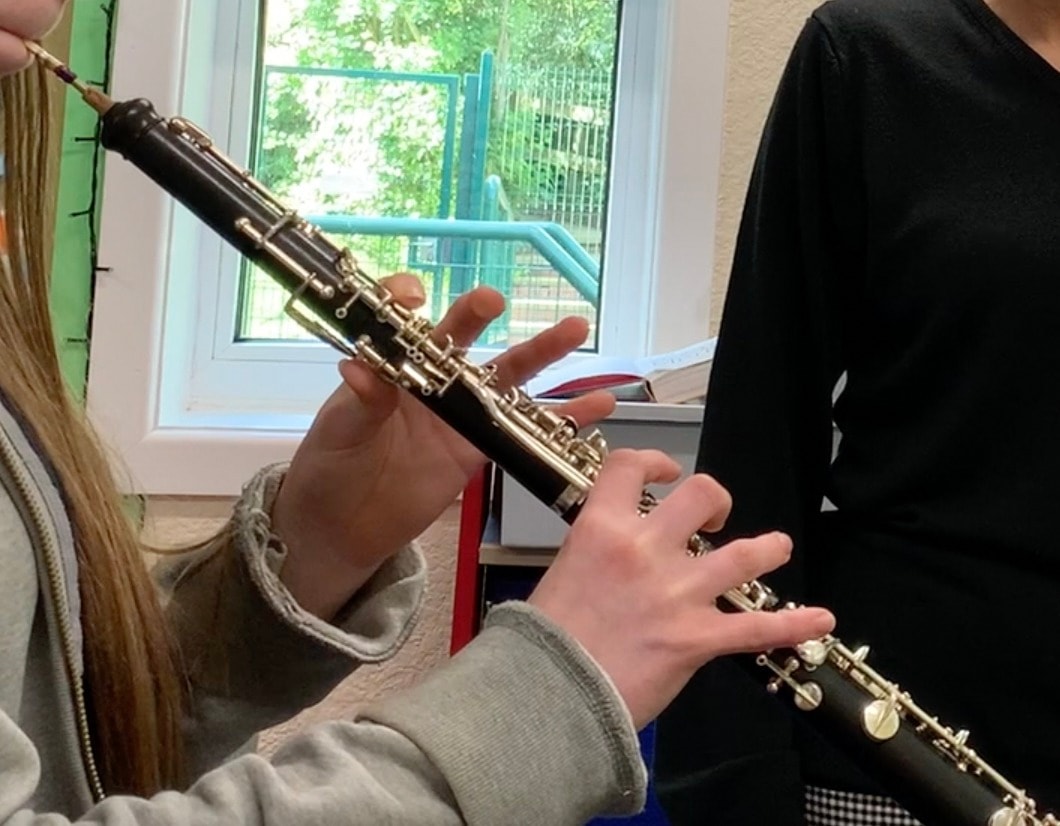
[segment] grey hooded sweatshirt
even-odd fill
[[[229,533],[203,550],[178,557],[165,566],[160,577],[168,615],[185,663],[192,696],[186,722],[190,776],[198,778],[189,789],[164,792],[149,800],[118,796],[102,799],[84,715],[82,648],[77,569],[70,525],[52,476],[25,429],[0,398],[0,826],[56,826],[70,822],[116,826],[156,824],[326,826],[331,824],[521,826],[574,826],[597,814],[633,814],[645,803],[646,774],[628,713],[606,677],[577,644],[532,608],[515,602],[493,610],[483,631],[465,650],[412,689],[365,710],[358,719],[332,721],[290,739],[270,760],[253,752],[254,734],[319,701],[359,664],[383,662],[401,646],[417,617],[424,588],[423,559],[415,548],[405,549],[379,571],[330,625],[301,610],[277,578],[284,551],[270,534],[268,513],[284,469],[265,469],[243,491]]]

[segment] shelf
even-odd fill
[[[483,543],[479,549],[478,561],[480,565],[501,565],[519,567],[548,567],[554,559],[556,551],[544,549],[518,549],[508,548],[501,545]]]
[[[520,548],[506,547],[499,542],[499,526],[495,516],[490,516],[486,521],[478,551],[478,564],[483,565],[502,565],[518,567],[549,567],[558,549],[552,548]]]

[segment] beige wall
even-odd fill
[[[716,271],[716,295],[721,296],[732,253],[732,243],[761,126],[781,70],[796,33],[818,0],[732,0],[728,83]],[[328,715],[347,715],[360,702],[411,683],[446,656],[450,623],[458,514],[455,504],[421,540],[431,567],[428,604],[416,634],[398,658],[385,666],[361,669],[318,708],[311,710],[280,732]],[[177,544],[207,535],[225,519],[230,503],[223,500],[182,500],[159,498],[148,502],[147,517],[152,539],[166,544]],[[720,311],[721,299],[713,301],[715,318]]]
[[[780,76],[795,38],[810,13],[820,4],[821,0],[731,0],[729,51],[722,169],[720,187],[711,329],[716,332],[722,309],[724,295],[747,184],[758,143],[758,139]]]

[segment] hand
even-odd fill
[[[24,39],[38,40],[50,31],[59,20],[64,4],[63,0],[0,0],[0,76],[17,72],[27,67],[32,61],[32,57],[23,44]]]
[[[485,460],[481,453],[433,414],[410,393],[380,381],[363,363],[348,361],[339,366],[345,382],[323,406],[291,464],[272,511],[273,529],[290,551],[280,574],[286,586],[303,607],[321,617],[330,618],[388,558],[426,529],[451,504]],[[587,323],[581,319],[568,319],[523,344],[513,347],[495,360],[499,390],[519,384],[580,345],[588,333]],[[470,345],[505,306],[501,295],[481,287],[459,298],[435,329],[440,342],[448,334],[460,346]],[[557,410],[584,425],[609,415],[615,403],[608,394],[594,394],[571,401]],[[383,282],[405,306],[416,307],[424,302],[423,288],[412,275],[398,275]]]
[[[583,508],[558,555],[528,600],[578,641],[609,676],[627,705],[638,730],[652,720],[670,703],[699,667],[717,656],[740,652],[760,652],[826,635],[834,626],[834,618],[821,608],[727,615],[715,607],[715,599],[726,591],[778,567],[790,557],[791,541],[780,533],[734,542],[699,558],[687,555],[686,542],[696,530],[716,531],[722,527],[732,505],[728,494],[717,482],[705,475],[692,476],[680,484],[646,516],[637,515],[642,488],[653,482],[673,482],[680,474],[680,465],[658,451],[615,450],[606,461]]]

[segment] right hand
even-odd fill
[[[27,67],[32,61],[32,57],[23,43],[24,39],[38,40],[50,31],[58,22],[64,6],[64,0],[0,0],[0,76],[14,73]]]
[[[651,721],[672,701],[698,668],[715,657],[740,652],[761,652],[823,636],[831,631],[836,621],[827,610],[811,608],[726,615],[715,606],[715,599],[726,591],[777,568],[790,558],[791,540],[778,532],[733,542],[697,559],[686,552],[688,538],[698,530],[715,531],[724,526],[732,501],[723,487],[705,474],[688,477],[644,517],[636,510],[643,488],[650,483],[676,481],[682,469],[674,460],[657,451],[616,450],[609,455],[565,543],[528,601],[575,638],[609,677],[625,702],[638,730]]]

